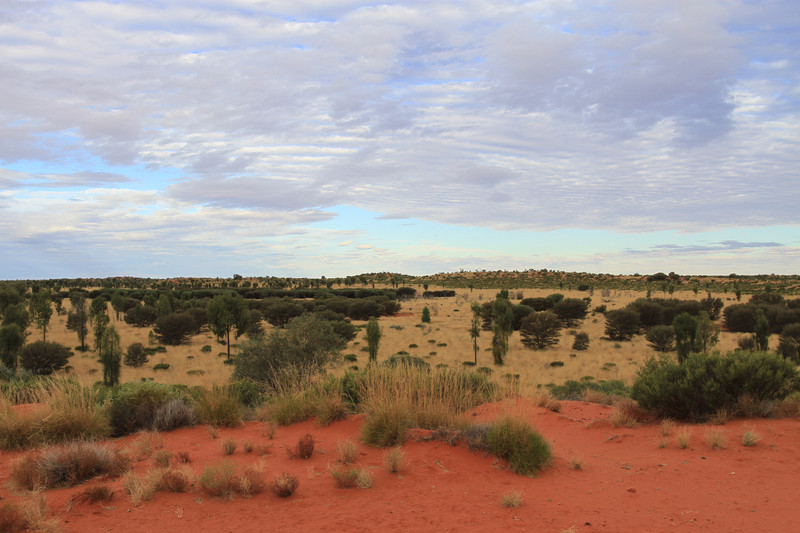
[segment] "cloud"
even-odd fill
[[[147,235],[155,224],[175,224],[181,231],[198,222],[192,212],[261,224],[277,238],[334,220],[334,206],[352,206],[378,213],[383,220],[408,219],[505,230],[550,231],[565,228],[588,228],[630,233],[662,231],[697,232],[723,228],[798,225],[794,198],[800,198],[798,142],[800,137],[798,15],[791,0],[755,4],[741,1],[678,2],[617,0],[598,5],[564,2],[405,2],[401,3],[246,1],[65,2],[6,0],[0,11],[0,134],[0,189],[27,193],[13,196],[18,212],[43,213],[54,201],[35,192],[50,188],[85,191],[63,204],[71,231],[60,234],[49,218],[20,220],[30,235],[58,235],[62,242],[123,212],[129,228],[107,236]],[[95,189],[149,190],[157,206],[106,203]],[[205,237],[220,245],[235,234],[248,247],[260,237],[224,224],[201,224]],[[110,168],[147,168],[153,176],[164,170],[161,182]],[[0,206],[6,210],[10,196],[2,196]]]

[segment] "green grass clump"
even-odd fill
[[[495,455],[507,460],[511,469],[521,475],[533,476],[552,461],[551,448],[544,438],[525,421],[510,417],[504,417],[497,420],[489,426],[486,435],[486,442],[489,450]]]

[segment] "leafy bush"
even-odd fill
[[[542,436],[528,425],[525,421],[510,417],[504,417],[497,420],[490,425],[486,434],[486,440],[488,448],[493,454],[507,460],[512,470],[521,475],[534,475],[551,462],[552,456],[550,446]]]
[[[590,341],[588,333],[584,332],[578,332],[575,336],[572,347],[573,350],[580,351],[587,350],[589,347],[589,343]]]
[[[155,371],[162,370],[167,370],[172,366],[168,363],[163,363],[163,362],[157,364],[153,366],[153,370]]]
[[[588,311],[588,302],[582,299],[572,298],[566,298],[554,304],[553,311],[556,315],[566,327],[574,327],[579,321],[584,319]]]
[[[405,354],[396,354],[393,355],[383,362],[383,365],[390,366],[397,366],[402,365],[413,366],[422,369],[430,369],[430,364],[422,358]]]
[[[649,345],[656,351],[665,353],[674,350],[675,332],[673,326],[659,325],[650,329],[645,335],[645,337]]]
[[[605,318],[606,322],[605,327],[605,333],[611,340],[628,340],[638,333],[641,327],[640,316],[638,312],[628,309],[619,309],[605,312]]]
[[[188,313],[171,313],[157,319],[154,331],[159,341],[169,345],[178,345],[186,341],[188,337],[195,333],[197,329],[197,325],[192,315]]]
[[[581,381],[568,380],[562,385],[552,385],[548,387],[553,397],[562,400],[580,400],[584,398],[587,391],[592,391],[609,396],[626,396],[629,392],[623,381],[618,380],[604,381],[597,381],[582,378]]]
[[[746,396],[753,400],[773,401],[782,399],[797,389],[798,381],[797,369],[792,363],[773,353],[736,351],[723,357],[704,354],[689,354],[681,366],[668,356],[649,359],[639,371],[630,395],[644,408],[653,410],[663,417],[694,420],[704,420],[721,409],[735,410],[742,397]]]
[[[148,382],[129,382],[117,387],[112,391],[110,417],[113,436],[120,436],[144,429],[158,429],[157,423],[166,429],[176,423],[182,415],[178,414],[177,405],[173,403],[171,407],[161,411],[163,406],[171,403],[175,400],[185,403],[187,399],[185,393],[176,386]],[[174,411],[169,414],[167,410]]]
[[[125,365],[137,368],[142,366],[148,362],[148,356],[142,343],[132,343],[127,349],[123,361]]]
[[[24,345],[20,353],[20,363],[21,367],[36,375],[49,375],[67,365],[69,358],[72,354],[71,350],[67,347],[54,342],[37,341],[26,345]]]

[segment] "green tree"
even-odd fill
[[[494,317],[492,327],[493,334],[492,343],[492,352],[495,365],[500,366],[504,365],[504,358],[508,350],[508,344],[509,338],[513,330],[513,321],[514,317],[512,307],[508,299],[503,297],[501,293],[495,300],[492,307]]]
[[[640,314],[633,310],[624,308],[605,312],[605,332],[608,337],[613,340],[628,340],[638,333],[641,327]]]
[[[78,336],[81,351],[86,351],[86,336],[88,332],[87,322],[89,317],[85,295],[82,293],[74,293],[70,295],[71,309],[68,315],[67,322],[67,328],[75,331]]]
[[[664,325],[657,325],[648,330],[645,337],[650,347],[652,347],[655,351],[664,353],[672,351],[674,349],[675,331],[672,326]]]
[[[115,318],[118,322],[120,319],[120,313],[125,311],[125,299],[119,292],[115,292],[112,296],[111,301],[111,306],[115,313]]]
[[[366,328],[366,334],[368,346],[369,358],[369,362],[376,363],[380,340],[382,333],[377,319],[373,317],[368,322]]]
[[[34,322],[42,331],[43,339],[41,340],[46,341],[46,333],[53,311],[51,304],[51,294],[47,291],[40,291],[33,295],[30,302],[30,311]]]
[[[0,359],[5,367],[16,372],[17,366],[18,355],[25,341],[24,335],[20,332],[19,327],[15,324],[0,325]]]
[[[109,324],[110,320],[105,312],[98,312],[97,314],[93,315],[92,319],[94,334],[94,343],[95,349],[99,351],[101,344],[103,334],[105,327]]]
[[[697,333],[695,351],[704,353],[708,353],[711,348],[719,342],[719,335],[720,329],[718,325],[714,323],[710,317],[708,312],[704,311],[700,311],[697,318]]]
[[[675,334],[676,347],[678,355],[678,362],[682,364],[695,347],[698,327],[698,323],[696,319],[687,313],[682,313],[673,320],[673,327]]]
[[[197,329],[197,325],[193,317],[188,313],[172,313],[157,319],[156,324],[153,330],[160,342],[169,345],[178,345],[186,341]]]
[[[482,306],[476,302],[473,302],[471,307],[472,313],[472,319],[470,331],[470,335],[473,341],[474,359],[475,364],[477,365],[478,341],[476,340],[480,337],[481,325],[481,320]]]
[[[22,296],[13,287],[0,285],[0,316],[4,315],[6,308],[10,305],[15,305],[23,302]]]
[[[421,320],[422,323],[430,323],[431,321],[431,317],[429,307],[425,306],[422,311]]]
[[[100,361],[103,367],[103,383],[108,386],[113,386],[119,384],[122,353],[120,337],[113,325],[107,325],[103,330],[100,344],[99,355]]]
[[[137,343],[130,344],[128,347],[123,361],[125,365],[137,368],[142,366],[148,362],[148,356],[144,349],[143,343]]]
[[[50,375],[55,371],[63,368],[68,363],[68,359],[72,354],[68,347],[59,344],[54,342],[36,341],[36,342],[25,345],[20,352],[20,366],[34,374],[41,375]]]
[[[759,308],[755,312],[755,318],[754,337],[756,344],[756,349],[760,351],[768,351],[769,347],[769,323],[763,310]]]
[[[783,357],[791,360],[797,364],[800,364],[800,323],[792,323],[785,326],[781,332],[779,339],[778,353],[780,353]]]
[[[327,365],[335,360],[339,351],[346,346],[346,341],[337,335],[329,322],[312,314],[308,314],[290,320],[285,329],[274,328],[267,336],[255,337],[243,342],[239,353],[234,361],[235,368],[233,377],[238,380],[249,379],[262,383],[274,389],[285,384],[286,376],[308,377],[322,372]]]
[[[23,302],[6,306],[1,325],[7,325],[14,324],[18,326],[23,335],[30,324],[30,315]]]
[[[236,328],[236,338],[245,333],[249,325],[250,316],[247,304],[241,296],[231,293],[216,296],[209,304],[207,310],[210,329],[220,338],[225,338],[227,345],[227,357],[230,361],[230,335],[232,330]]]
[[[540,312],[534,312],[523,319],[520,328],[520,333],[523,345],[530,349],[539,350],[548,348],[557,344],[559,339],[562,326],[560,319],[551,311],[544,311]]]

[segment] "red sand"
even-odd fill
[[[132,506],[117,480],[102,480],[115,486],[115,496],[109,504],[67,503],[90,483],[72,488],[45,491],[49,511],[62,519],[64,532],[126,531],[147,533],[301,531],[537,531],[550,532],[573,531],[800,531],[800,521],[794,509],[800,495],[800,420],[761,420],[733,421],[723,426],[691,426],[692,438],[688,449],[678,449],[673,435],[665,449],[658,446],[662,438],[660,425],[645,425],[630,429],[613,427],[607,420],[610,408],[579,402],[563,402],[560,414],[519,403],[515,406],[486,405],[474,410],[476,420],[489,419],[505,409],[527,416],[553,445],[554,463],[536,478],[521,477],[511,472],[502,461],[441,442],[410,441],[404,446],[410,463],[401,475],[388,474],[383,467],[383,451],[361,445],[357,465],[369,467],[375,476],[371,489],[339,489],[326,468],[336,460],[335,443],[346,438],[357,440],[362,417],[356,416],[321,429],[312,421],[276,429],[273,451],[263,459],[268,480],[281,471],[291,472],[301,480],[295,495],[283,500],[268,491],[250,498],[220,499],[208,496],[198,487],[186,494],[158,493],[138,507]],[[204,425],[163,434],[164,447],[175,452],[188,451],[197,472],[206,464],[232,459],[242,468],[259,460],[239,447],[233,456],[224,456],[220,444],[226,438],[266,443],[260,423],[251,422],[238,429],[220,429],[215,440]],[[309,431],[318,443],[311,460],[289,459],[284,449]],[[3,453],[0,457],[0,497],[18,499],[7,487],[9,463],[21,453]],[[712,450],[702,439],[708,428],[720,429],[728,436],[728,449]],[[499,502],[503,494],[514,489],[523,494],[521,508],[503,508]],[[753,426],[762,439],[755,447],[743,447],[740,436]],[[150,460],[143,460],[135,467],[142,472],[151,466]],[[572,469],[572,459],[582,459],[582,470]],[[113,442],[124,448],[135,436]]]

